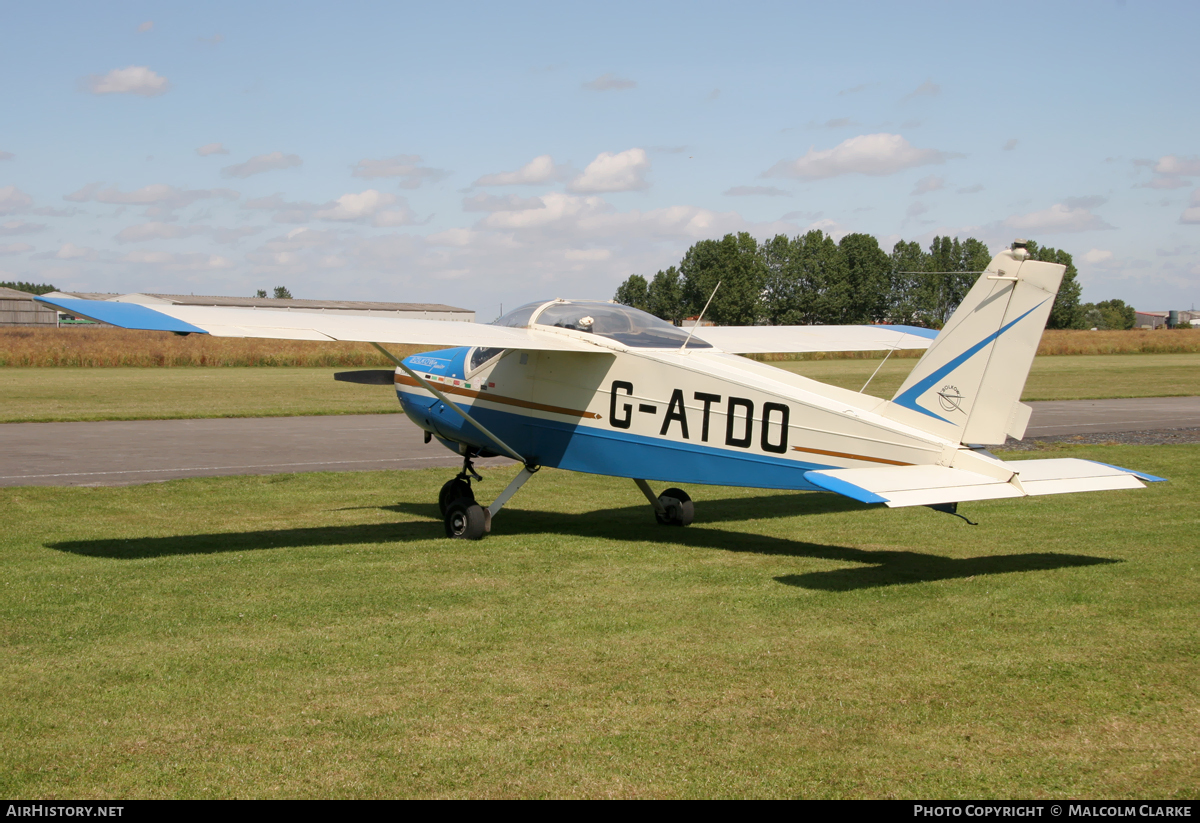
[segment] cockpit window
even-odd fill
[[[511,311],[494,321],[492,325],[520,328],[528,327],[532,315],[547,301],[537,301],[539,302],[529,303]]]
[[[506,350],[502,348],[491,348],[477,347],[472,350],[470,354],[467,368],[467,372],[471,373],[494,358],[502,354]]]
[[[625,305],[595,301],[557,301],[548,305],[532,319],[535,325],[559,327],[594,334],[612,339],[632,347],[645,348],[678,348],[687,340],[688,332],[648,313]],[[693,337],[688,345],[695,348],[712,348],[709,344]]]

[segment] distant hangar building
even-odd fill
[[[208,296],[149,293],[115,294],[110,293],[52,292],[49,296],[151,305],[164,304],[188,306],[233,307],[280,310],[311,313],[336,313],[340,315],[375,316],[466,322],[475,322],[474,311],[442,304],[300,299]],[[0,326],[25,325],[56,325],[58,313],[32,301],[34,295],[9,289],[0,289]]]

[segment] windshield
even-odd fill
[[[688,332],[646,312],[625,305],[596,301],[563,301],[548,304],[534,319],[534,324],[570,329],[610,338],[632,347],[657,348],[678,348],[688,339]],[[696,348],[712,348],[708,344],[694,337],[687,345]]]

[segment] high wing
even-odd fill
[[[431,345],[601,353],[612,348],[607,342],[594,344],[585,337],[559,334],[536,328],[517,328],[471,323],[385,317],[341,316],[336,312],[167,305],[154,305],[38,296],[37,301],[68,313],[123,328],[209,334],[218,337],[238,337]],[[702,327],[694,337],[726,352],[742,354],[853,351],[874,351],[929,348],[937,332],[909,326],[863,326]]]
[[[764,353],[803,353],[812,352],[914,350],[929,348],[937,334],[935,330],[899,325],[858,325],[854,326],[754,326],[700,327],[695,335],[715,347],[727,352],[741,354]]]
[[[494,348],[605,353],[605,349],[574,337],[536,330],[450,321],[364,316],[340,316],[333,312],[157,305],[152,308],[142,304],[92,300],[38,297],[39,302],[74,315],[128,329],[169,331],[179,333],[203,333],[218,337],[262,338],[428,345],[449,347],[472,346]]]

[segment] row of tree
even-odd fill
[[[720,325],[788,325],[894,323],[941,328],[991,259],[987,245],[974,238],[936,237],[927,251],[915,242],[898,241],[889,255],[870,234],[848,234],[838,242],[819,229],[790,238],[782,234],[760,243],[746,232],[693,244],[678,265],[659,272],[650,280],[635,273],[620,285],[613,299],[678,324],[698,314],[712,298],[704,318]],[[1080,288],[1070,253],[1030,242],[1028,248],[1034,259],[1065,264],[1066,271],[1048,323],[1048,328],[1090,328],[1096,325],[1080,303]]]
[[[32,294],[39,295],[45,294],[58,290],[51,284],[37,284],[20,281],[0,281],[0,287],[8,288]]]

